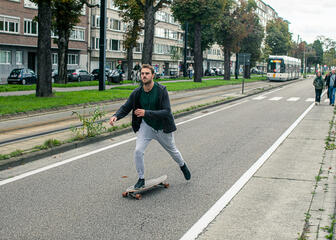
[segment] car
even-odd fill
[[[68,81],[75,81],[79,82],[84,81],[92,81],[93,79],[93,75],[89,73],[85,70],[81,69],[71,69],[73,70],[68,70],[67,73]]]
[[[125,77],[125,75],[124,74],[119,72],[119,70],[115,69],[116,70],[112,70],[107,77],[108,82],[111,83],[118,83],[122,82]]]
[[[16,68],[12,70],[7,79],[8,84],[15,84],[15,83],[24,85],[29,84],[35,84],[37,81],[37,77],[34,71],[30,69],[26,68]]]
[[[212,69],[206,69],[205,72],[204,76],[205,75],[206,76],[215,76],[215,71]]]
[[[91,72],[92,76],[93,74],[94,80],[99,80],[99,69],[95,69]],[[105,76],[108,77],[112,72],[112,70],[107,68],[105,70]]]
[[[263,72],[257,68],[253,67],[255,68],[252,68],[250,72],[252,73],[250,74],[262,74]]]

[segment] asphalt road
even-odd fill
[[[48,170],[2,185],[0,180],[0,239],[179,239],[241,176],[309,106],[314,95],[312,80],[305,80],[284,87],[278,90],[184,117],[178,120],[178,129],[175,135],[177,145],[189,166],[192,174],[191,181],[186,182],[178,167],[164,150],[155,141],[150,144],[145,154],[146,178],[167,174],[170,188],[153,191],[143,195],[143,199],[139,201],[127,198],[122,198],[121,193],[130,185],[137,181],[133,160],[134,140]],[[134,138],[134,134],[129,134],[84,148],[55,156],[51,161],[61,161],[107,145]],[[0,179],[35,169],[49,164],[46,159],[25,166],[0,172]]]

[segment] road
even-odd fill
[[[255,96],[178,119],[178,129],[175,135],[177,145],[189,166],[192,174],[192,180],[186,183],[179,169],[164,150],[155,141],[150,144],[145,154],[146,178],[167,174],[170,188],[153,191],[143,195],[143,200],[124,199],[121,195],[125,188],[137,181],[133,162],[134,134],[129,134],[68,152],[12,169],[0,172],[0,211],[0,239],[179,239],[253,164],[312,103],[314,92],[311,79],[292,84],[265,94]],[[27,172],[26,177],[4,182],[7,177],[12,177]],[[53,163],[62,163],[41,171],[40,169]],[[107,149],[99,151],[103,146]]]

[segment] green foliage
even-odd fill
[[[83,115],[75,111],[73,111],[73,115],[77,115],[77,116],[82,123],[82,127],[72,128],[72,131],[75,135],[77,139],[82,139],[88,137],[93,137],[100,134],[105,131],[106,131],[106,129],[103,125],[102,119],[105,115],[106,113],[98,108],[96,108],[93,113],[90,113],[87,117],[84,113]]]
[[[265,42],[266,42],[267,47],[271,50],[271,54],[274,55],[287,55],[290,49],[291,43],[291,34],[289,31],[288,22],[285,21],[280,18],[276,19],[268,22],[266,29],[267,34]]]

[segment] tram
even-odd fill
[[[300,77],[301,73],[301,60],[299,59],[287,56],[280,56],[270,55],[268,60],[267,69],[267,79],[271,81],[285,81],[290,80],[297,79]]]

